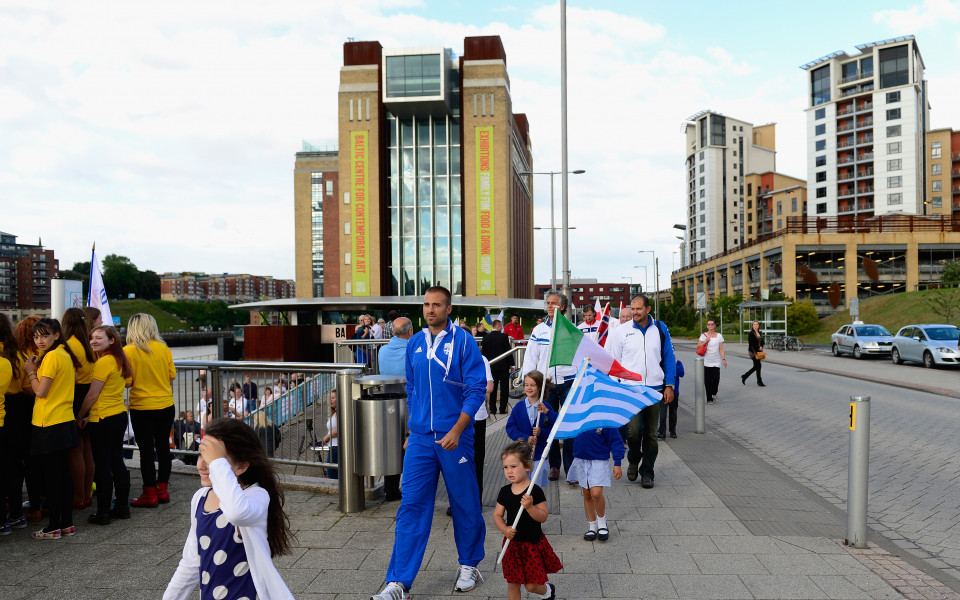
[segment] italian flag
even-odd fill
[[[550,354],[548,366],[571,366],[580,364],[584,358],[588,358],[590,363],[594,365],[597,369],[610,376],[637,381],[641,381],[641,375],[626,369],[596,342],[585,336],[582,331],[565,318],[558,309],[555,313],[554,331],[550,341]]]

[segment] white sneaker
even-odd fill
[[[456,582],[455,591],[460,592],[467,592],[476,588],[479,581],[482,581],[482,576],[477,568],[461,565],[459,567],[457,583]]]
[[[398,582],[389,582],[382,591],[378,594],[370,597],[370,600],[410,600],[411,597],[408,591]]]

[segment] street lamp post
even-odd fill
[[[550,175],[551,187],[551,213],[550,229],[551,231],[551,251],[552,255],[551,262],[551,288],[556,290],[556,242],[555,233],[556,229],[554,219],[554,176],[561,173],[560,171],[550,171],[542,172],[522,171],[518,175],[529,176],[540,174]],[[586,170],[579,169],[570,172],[574,174],[583,174]],[[566,245],[566,234],[564,234],[564,245]],[[534,227],[535,230],[545,229]],[[564,221],[564,226],[566,229],[566,224]]]
[[[653,255],[655,276],[655,288],[654,292],[655,308],[655,316],[656,320],[659,320],[659,296],[658,267],[658,263],[656,257],[655,252],[651,250],[641,250],[637,253],[650,253]]]
[[[643,265],[635,266],[634,265],[634,269],[644,269],[644,283],[643,294],[647,294],[648,281],[648,277],[647,279],[648,274],[647,267]],[[632,302],[632,296],[631,299]]]

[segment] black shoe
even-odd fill
[[[546,600],[555,600],[556,598],[556,585],[551,583],[550,583],[545,584],[549,587],[550,594],[547,598]]]
[[[662,434],[658,434],[657,437],[659,440],[663,440],[665,439],[665,435],[661,433]]]
[[[641,484],[642,488],[649,489],[654,488],[654,483],[652,478],[644,475],[641,479]]]
[[[669,436],[671,439],[675,439],[677,438],[677,434],[674,432],[669,434],[671,435]]]
[[[583,538],[586,541],[594,541],[597,537],[597,532],[591,529],[584,533]]]
[[[742,384],[745,385],[745,380],[746,382],[747,376],[746,375],[742,375],[741,378]]]
[[[109,514],[102,514],[94,513],[89,515],[87,521],[89,524],[102,525],[107,525],[111,523],[111,518]]]
[[[608,528],[600,527],[597,534],[597,539],[602,542],[603,541],[607,541],[609,538],[609,532]]]
[[[758,382],[758,386],[761,387],[766,387],[764,383],[762,382]]]
[[[402,499],[402,492],[396,492],[394,493],[386,493],[384,500],[386,502],[398,501]]]
[[[638,476],[638,468],[639,464],[629,464],[627,472],[627,476],[629,481],[635,481]]]
[[[112,519],[130,519],[131,515],[128,507],[117,504],[110,511],[108,516]]]

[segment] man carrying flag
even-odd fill
[[[676,361],[669,332],[665,324],[650,317],[650,306],[648,298],[643,294],[631,299],[632,323],[624,323],[611,332],[605,348],[615,359],[622,362],[624,367],[642,374],[644,384],[662,393],[664,404],[673,402]],[[644,409],[629,421],[627,438],[628,446],[628,480],[635,481],[640,475],[642,488],[654,488],[654,466],[658,453],[657,430],[659,423],[660,404],[656,403]]]

